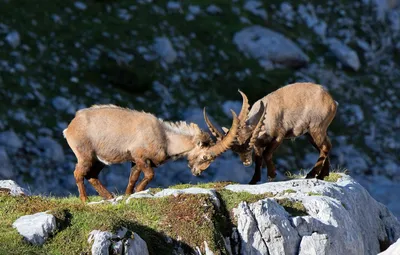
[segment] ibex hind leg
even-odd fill
[[[323,146],[321,150],[321,152],[323,152],[325,156],[325,158],[322,169],[317,177],[317,179],[321,179],[322,180],[327,176],[329,176],[330,168],[330,164],[329,153],[332,147],[331,143],[328,137],[326,137],[324,141]]]
[[[326,135],[322,137],[318,133],[314,133],[310,132],[310,134],[307,134],[307,138],[308,137],[311,144],[318,150],[319,154],[320,154],[318,159],[312,170],[308,173],[306,177],[307,179],[314,178],[317,176],[318,179],[324,179],[324,177],[329,175],[329,169],[330,165],[329,161],[328,154],[331,148],[331,144],[328,137]]]
[[[80,199],[84,204],[88,199],[86,191],[84,184],[84,180],[86,175],[90,168],[90,164],[88,164],[84,162],[79,162],[77,163],[74,171],[74,177],[76,181],[76,185],[77,185]]]
[[[86,191],[84,184],[84,180],[89,172],[92,165],[92,159],[90,155],[90,153],[85,153],[86,151],[85,150],[79,151],[76,146],[71,146],[71,148],[75,155],[77,159],[77,163],[74,172],[74,178],[75,178],[78,189],[80,200],[85,203],[88,199]]]
[[[105,166],[102,162],[98,161],[94,161],[92,164],[88,173],[86,176],[86,178],[99,194],[99,195],[105,199],[112,199],[113,195],[104,187],[98,178],[100,172],[104,167]]]

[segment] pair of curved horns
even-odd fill
[[[239,125],[239,121],[237,116],[235,112],[231,109],[232,117],[233,115],[233,120],[231,128],[231,132],[219,140],[215,145],[211,146],[208,150],[210,154],[214,158],[221,154],[230,148],[236,137]],[[204,107],[204,113],[206,117],[205,111]]]
[[[241,94],[243,102],[241,110],[238,117],[239,122],[239,126],[238,129],[239,129],[243,128],[246,124],[246,120],[249,113],[249,111],[250,105],[249,105],[247,96],[240,89],[237,91]],[[204,118],[207,125],[210,131],[214,137],[216,137],[217,141],[221,141],[225,136],[229,135],[229,134],[231,130],[224,130],[226,134],[221,133],[213,124],[209,119],[204,108],[203,111]],[[253,131],[251,137],[249,144],[249,146],[253,146],[257,138],[259,133],[261,130],[262,125],[265,118],[265,108],[263,103],[261,101],[260,112],[261,110],[262,114],[260,117],[259,121]]]
[[[243,91],[238,90],[242,97],[243,103],[242,102],[242,107],[238,117],[239,123],[239,130],[243,125],[244,127],[245,123],[247,116],[249,112],[249,105],[247,96],[242,92]],[[221,133],[213,124],[209,119],[206,113],[205,107],[204,106],[203,112],[204,118],[207,125],[210,131],[215,138],[216,136],[217,141],[219,141],[224,138],[224,136],[229,132],[225,132],[226,134]]]

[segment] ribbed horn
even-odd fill
[[[264,119],[265,121],[266,113],[266,109],[264,106],[263,102],[260,102],[260,108],[259,112],[263,113],[262,114],[256,126],[253,131],[251,138],[249,142],[249,147],[253,147],[257,139],[263,125]]]
[[[245,123],[246,119],[248,115],[250,106],[249,105],[247,96],[239,89],[238,91],[241,95],[243,100],[242,107],[238,117],[239,121],[239,128],[243,126]]]
[[[233,122],[228,134],[220,141],[218,142],[213,146],[209,148],[209,152],[211,156],[215,158],[216,157],[224,152],[230,148],[234,141],[237,134],[239,123],[239,121],[237,115],[232,109],[230,110],[233,116]]]
[[[205,121],[207,125],[207,126],[214,137],[216,137],[217,141],[218,141],[222,140],[224,136],[212,123],[209,119],[206,113],[206,109],[204,106],[203,111],[203,113]]]

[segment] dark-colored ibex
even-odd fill
[[[276,175],[276,169],[272,159],[273,152],[279,147],[283,140],[297,137],[302,135],[306,135],[311,144],[317,149],[320,155],[312,170],[307,174],[306,178],[313,178],[324,179],[324,177],[329,175],[330,164],[328,154],[331,149],[331,143],[327,135],[327,130],[336,114],[338,103],[331,96],[321,85],[310,83],[294,83],[285,86],[267,95],[253,104],[249,113],[249,106],[247,98],[245,94],[241,92],[243,99],[243,104],[242,109],[239,115],[239,130],[237,135],[237,139],[231,147],[231,150],[239,154],[241,160],[246,167],[252,164],[252,154],[254,148],[255,172],[249,184],[254,184],[261,180],[261,171],[263,158],[266,164],[268,172],[268,176],[273,179]],[[221,133],[209,120],[204,111],[204,116],[208,126],[213,135],[219,140],[223,139],[229,133],[227,129],[223,128],[225,134]]]
[[[154,174],[153,168],[165,163],[169,159],[176,159],[182,157],[187,157],[193,175],[198,175],[207,168],[216,157],[229,149],[236,136],[238,128],[238,118],[232,109],[233,121],[231,129],[232,133],[215,143],[208,134],[200,129],[197,124],[183,122],[170,122],[164,121],[149,113],[141,112],[112,105],[95,105],[89,108],[79,110],[68,126],[63,132],[64,136],[77,159],[77,163],[74,173],[80,197],[83,202],[87,202],[87,196],[84,184],[85,177],[101,196],[106,199],[113,198],[112,194],[100,183],[98,176],[103,167],[107,165],[131,161],[132,167],[128,185],[125,194],[131,194],[141,172],[145,173],[144,177],[135,190],[142,191],[153,178]]]

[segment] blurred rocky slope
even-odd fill
[[[241,102],[237,89],[244,91],[252,102],[283,85],[297,81],[309,81],[319,83],[327,87],[339,105],[338,113],[329,130],[333,145],[331,160],[334,167],[351,169],[350,175],[366,187],[377,200],[387,205],[396,216],[400,217],[400,207],[397,202],[400,176],[400,99],[400,42],[400,0],[327,1],[298,1],[294,3],[275,0],[267,1],[158,1],[145,0],[129,1],[22,1],[0,0],[0,100],[0,179],[13,179],[29,188],[32,192],[59,195],[77,192],[73,175],[75,159],[62,136],[62,131],[73,117],[76,110],[97,103],[111,103],[152,112],[165,119],[187,119],[205,127],[201,111],[204,106],[220,125],[230,125],[229,107],[239,111]],[[175,183],[229,180],[244,183],[250,180],[253,167],[245,168],[230,151],[213,163],[209,170],[200,178],[192,177],[185,161],[171,162],[157,169],[152,186],[167,186]],[[303,137],[294,142],[286,141],[275,155],[275,161],[281,174],[311,168],[318,156]],[[109,189],[117,192],[124,189],[129,175],[128,164],[104,169],[101,177]]]

